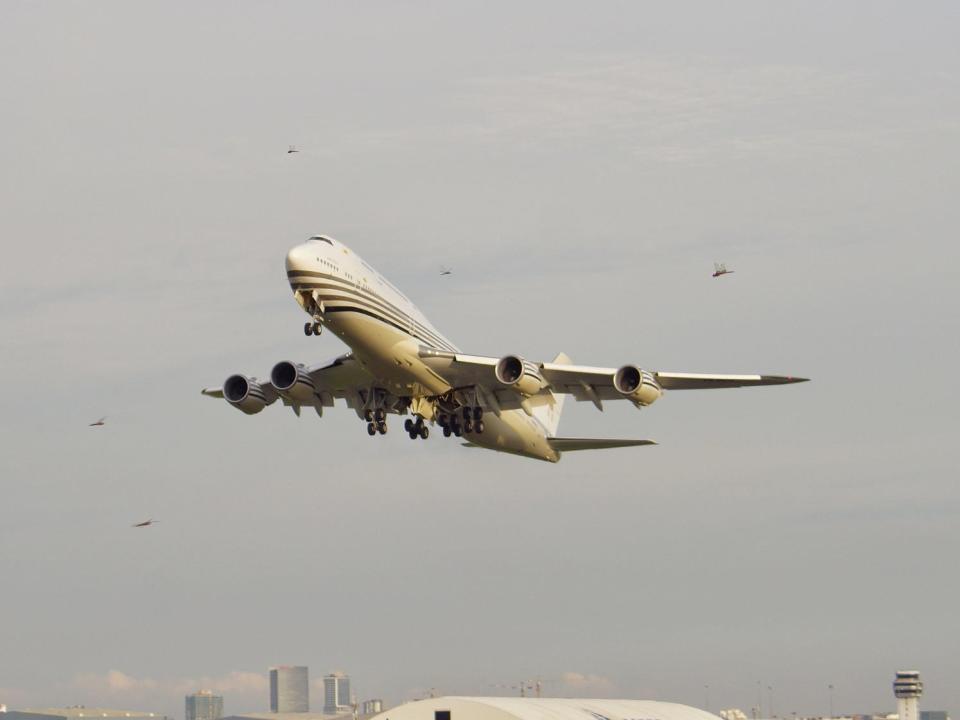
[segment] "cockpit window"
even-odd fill
[[[309,241],[314,241],[325,242],[333,246],[333,242],[331,239],[324,236],[313,236],[309,238]]]

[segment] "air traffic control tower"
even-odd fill
[[[893,686],[894,693],[898,701],[898,720],[919,720],[919,698],[923,690],[923,684],[920,679],[918,671],[897,671]]]

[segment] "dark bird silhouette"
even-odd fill
[[[299,151],[294,145],[290,145],[288,149],[287,154],[296,153],[300,152]]]
[[[444,266],[441,266],[441,276],[447,275],[451,275],[453,270]]]
[[[150,519],[133,525],[130,527],[138,528],[150,526],[160,521]]]
[[[89,424],[90,427],[95,427],[104,426],[106,417],[105,416],[94,422]]]

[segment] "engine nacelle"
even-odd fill
[[[614,375],[613,383],[616,390],[638,405],[646,406],[651,404],[661,397],[662,390],[652,374],[631,365],[625,365],[617,370]]]
[[[232,405],[247,414],[254,414],[260,412],[267,404],[262,388],[257,381],[238,374],[228,377],[223,386],[223,393],[226,400]]]
[[[311,404],[316,401],[315,388],[312,379],[302,366],[287,361],[283,361],[276,364],[271,371],[270,378],[273,385],[282,395],[294,401],[304,404]]]
[[[533,396],[548,385],[534,365],[517,356],[508,355],[500,359],[495,366],[495,376],[500,383],[511,386],[524,395]]]

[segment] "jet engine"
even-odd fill
[[[229,403],[247,414],[254,414],[259,412],[267,405],[263,389],[256,380],[237,374],[228,377],[223,386],[223,394]]]
[[[616,371],[613,378],[613,383],[616,390],[639,406],[646,406],[651,404],[661,397],[662,391],[652,374],[631,365],[625,365]]]
[[[313,403],[315,399],[315,387],[311,377],[306,371],[302,365],[297,365],[288,361],[283,361],[276,364],[271,371],[270,377],[272,383],[276,390],[289,399],[305,404]]]
[[[508,355],[500,359],[495,366],[495,376],[500,383],[513,387],[522,394],[529,396],[535,395],[548,385],[540,374],[536,366],[517,356]]]

